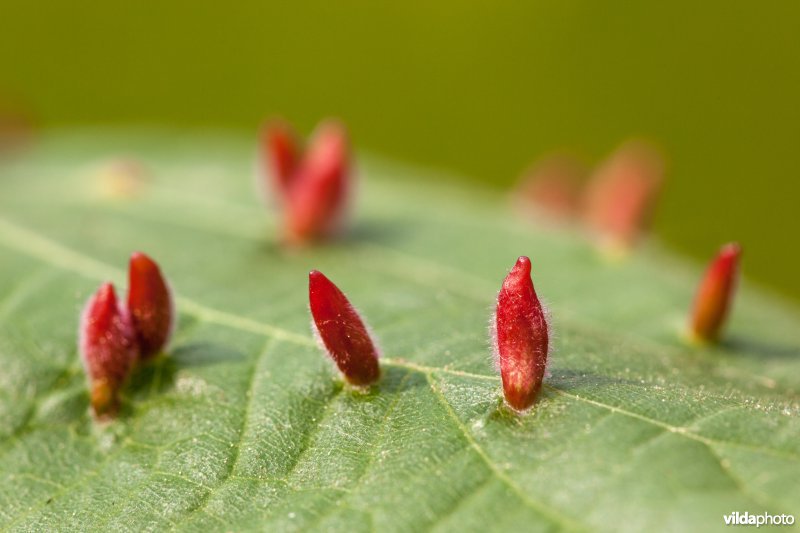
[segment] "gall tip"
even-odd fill
[[[95,302],[106,302],[110,305],[116,305],[116,293],[115,288],[112,282],[107,281],[102,284],[101,285],[96,293],[95,298]]]
[[[148,272],[159,271],[158,265],[149,256],[144,253],[139,251],[136,251],[131,254],[129,262],[129,270],[143,273]]]
[[[330,293],[337,292],[341,292],[332,281],[320,271],[314,269],[309,272],[309,289],[311,292],[315,292],[319,290],[324,290]]]
[[[113,283],[109,282],[104,282],[91,297],[87,300],[82,313],[80,322],[81,346],[84,346],[87,340],[87,334],[91,333],[94,329],[107,327],[105,322],[110,322],[118,309],[118,305],[116,293]]]
[[[523,269],[526,273],[530,274],[531,270],[531,261],[529,257],[525,256],[519,256],[515,264],[515,268]]]
[[[324,138],[328,143],[320,143],[327,146],[332,146],[339,149],[343,149],[347,148],[348,142],[348,136],[347,129],[342,122],[334,118],[328,118],[320,123],[315,130],[313,135],[315,143]]]
[[[530,279],[532,268],[531,260],[526,256],[520,256],[506,277],[503,283],[503,289],[514,289],[522,283],[523,284],[527,283]]]
[[[739,259],[742,253],[742,249],[738,242],[733,242],[725,244],[721,248],[719,254],[720,258],[729,261],[734,261]]]

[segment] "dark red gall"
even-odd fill
[[[159,353],[166,347],[172,332],[174,321],[174,309],[171,291],[156,262],[146,255],[140,252],[136,252],[131,255],[129,266],[129,284],[127,304],[132,323],[136,332],[141,354],[143,360],[153,357]]]
[[[309,273],[309,301],[313,327],[321,343],[349,383],[359,386],[369,385],[378,380],[380,375],[378,351],[363,321],[341,290],[319,271],[314,270]]]

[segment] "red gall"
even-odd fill
[[[287,194],[291,183],[295,175],[302,151],[297,136],[289,125],[282,121],[274,120],[262,126],[260,144],[260,158],[264,173],[268,175],[271,182],[271,187],[280,201],[284,200]]]
[[[650,146],[639,142],[629,142],[616,151],[608,160],[599,167],[588,184],[583,198],[584,218],[589,228],[599,236],[603,244],[611,248],[624,249],[631,247],[641,235],[648,225],[656,199],[663,180],[664,164],[660,154]]]
[[[136,252],[131,255],[129,266],[129,286],[127,304],[132,323],[136,332],[142,359],[146,360],[160,353],[166,346],[172,333],[174,322],[174,307],[170,289],[156,262],[146,255],[140,252]]]
[[[349,383],[358,386],[364,386],[374,383],[380,376],[378,351],[362,319],[339,288],[320,272],[313,269],[309,275],[309,298],[313,329],[318,339]]]
[[[319,126],[290,183],[285,214],[285,237],[290,244],[303,244],[332,237],[339,231],[344,218],[351,179],[347,133],[343,126],[334,122],[327,122]]]
[[[119,393],[138,355],[138,345],[132,323],[127,312],[118,302],[113,285],[105,282],[88,301],[82,313],[79,329],[79,349],[90,383],[90,403],[97,418],[106,418],[115,416],[119,408]]]
[[[531,260],[523,255],[518,260],[504,281],[497,298],[497,305],[493,323],[494,343],[494,350],[499,363],[505,399],[508,405],[516,411],[524,411],[533,404],[541,388],[546,368],[549,346],[549,327],[544,309],[538,299],[531,278]]]
[[[717,340],[732,305],[739,272],[739,264],[741,253],[741,247],[735,243],[729,243],[722,247],[708,267],[696,293],[690,319],[690,331],[694,339],[706,342],[713,342]]]

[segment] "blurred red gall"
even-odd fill
[[[730,243],[722,247],[708,267],[696,293],[690,320],[690,331],[694,339],[706,342],[713,342],[717,340],[732,305],[739,273],[739,264],[741,253],[741,247],[735,243]]]
[[[271,187],[278,204],[283,211],[285,243],[292,245],[304,245],[333,238],[339,232],[343,224],[353,180],[350,157],[348,136],[345,127],[333,120],[320,123],[304,150],[289,126],[282,122],[273,121],[262,129],[261,139],[262,167],[269,168]]]
[[[127,311],[119,305],[113,285],[105,282],[88,301],[81,316],[79,331],[79,349],[90,383],[90,401],[95,415],[99,418],[107,418],[115,416],[119,408],[119,393],[138,355],[138,345],[135,332]]]
[[[603,244],[612,248],[628,248],[634,244],[648,226],[656,198],[663,182],[664,164],[661,155],[653,148],[641,142],[630,142],[623,145],[604,163],[597,169],[586,188],[583,200],[584,219],[589,228],[599,236]]]
[[[166,346],[170,338],[175,320],[174,315],[174,307],[170,289],[156,262],[146,255],[140,252],[136,252],[131,255],[129,266],[129,286],[127,304],[132,323],[136,332],[139,345],[141,358],[145,360],[153,357],[162,351]]]
[[[271,187],[281,200],[285,198],[295,175],[301,153],[301,149],[297,136],[288,124],[279,120],[274,120],[262,126],[260,143],[262,164],[266,172],[271,178]]]
[[[325,122],[318,127],[289,187],[286,209],[286,238],[289,243],[300,244],[327,239],[334,236],[340,229],[344,219],[352,178],[350,170],[349,144],[346,131],[342,125],[334,122]]]

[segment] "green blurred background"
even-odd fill
[[[655,220],[656,231],[671,247],[706,261],[722,242],[736,238],[746,247],[745,273],[798,299],[797,242],[800,159],[800,3],[736,1],[690,2],[498,1],[450,0],[424,3],[365,1],[225,2],[197,1],[3,0],[0,10],[0,98],[33,114],[43,127],[95,124],[164,124],[190,128],[235,128],[251,134],[265,115],[283,115],[307,132],[320,117],[335,115],[347,122],[360,148],[455,171],[469,178],[508,187],[537,156],[566,147],[594,163],[629,136],[645,136],[660,143],[670,158],[669,181]]]

